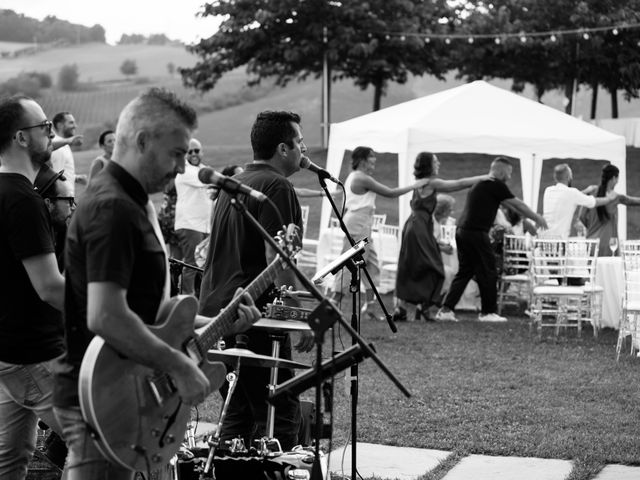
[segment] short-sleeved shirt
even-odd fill
[[[62,317],[60,312],[41,299],[34,288],[22,263],[24,259],[36,256],[55,252],[50,223],[50,217],[43,200],[34,190],[31,182],[24,175],[13,173],[0,173],[0,361],[23,365],[43,362],[54,358],[62,354],[64,347]]]
[[[484,180],[474,185],[469,191],[461,218],[459,222],[459,227],[469,230],[488,232],[493,224],[496,214],[501,202],[508,199],[514,198],[513,194],[505,183],[496,179]]]
[[[543,215],[548,225],[545,235],[555,235],[564,238],[569,237],[571,228],[572,220],[577,206],[584,206],[590,208],[595,207],[596,201],[595,197],[583,193],[576,188],[570,187],[561,183],[546,188],[543,197]]]
[[[200,299],[200,314],[214,317],[232,298],[237,288],[246,286],[266,268],[264,241],[260,234],[230,203],[231,197],[224,192],[220,193],[215,211],[211,231],[210,245],[202,281]],[[259,202],[255,199],[242,196],[248,210],[271,236],[275,236],[284,224],[294,223],[301,227],[301,209],[292,184],[280,173],[268,163],[253,163],[246,166],[245,171],[233,177],[239,181],[265,194],[275,205],[279,212],[276,212],[270,202]],[[260,309],[269,298],[264,295],[255,301]]]
[[[64,371],[57,374],[54,401],[56,406],[65,407],[78,405],[77,387],[79,371],[83,356],[93,335],[87,324],[87,285],[93,282],[113,282],[127,291],[126,297],[128,305],[145,323],[152,324],[155,320],[162,299],[165,279],[165,259],[163,249],[155,234],[146,212],[148,197],[141,184],[117,163],[111,161],[99,175],[94,178],[79,202],[68,230],[65,261],[66,288],[65,297],[65,330],[67,341],[67,351],[64,357]]]

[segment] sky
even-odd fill
[[[0,0],[0,9],[10,9],[27,16],[42,19],[48,15],[54,15],[61,19],[88,26],[99,24],[105,28],[107,42],[113,44],[117,42],[123,33],[138,33],[146,35],[154,33],[164,33],[170,38],[192,43],[202,38],[207,38],[215,32],[219,24],[219,20],[212,17],[195,17],[206,0],[109,0],[100,2],[81,0]]]

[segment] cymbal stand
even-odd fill
[[[269,403],[267,412],[266,435],[266,442],[261,442],[261,449],[266,450],[261,453],[265,454],[268,453],[267,445],[272,443],[274,439],[277,444],[278,450],[280,453],[282,450],[278,440],[274,438],[275,426],[275,407],[273,403]],[[269,335],[272,342],[272,347],[271,356],[274,358],[279,358],[281,341],[284,340],[284,333],[272,332]],[[278,367],[276,366],[271,367],[270,380],[268,388],[271,394],[277,385],[278,377]]]
[[[235,390],[240,373],[240,358],[238,358],[235,370],[228,373],[226,376],[229,386],[225,400],[219,416],[219,419],[215,433],[208,439],[209,452],[203,472],[205,474],[209,473],[216,449],[219,445],[222,426],[225,417],[230,403],[231,398]]]

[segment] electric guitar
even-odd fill
[[[151,471],[163,467],[178,451],[184,437],[190,416],[190,406],[183,404],[169,375],[137,363],[121,355],[97,335],[92,339],[82,361],[79,380],[79,398],[83,417],[91,428],[97,447],[106,458],[118,465],[134,471]],[[171,298],[160,307],[156,324],[148,327],[158,338],[196,360],[215,390],[223,384],[227,372],[223,362],[209,362],[206,357],[207,351],[214,348],[219,339],[230,332],[237,317],[237,310],[242,296],[237,296],[213,319],[196,333],[194,327],[198,303],[195,297],[182,295]],[[243,290],[255,300],[288,265],[278,256],[265,270]],[[291,224],[284,239],[280,234],[277,239],[285,251],[292,257],[300,248],[297,227]]]

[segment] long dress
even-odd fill
[[[609,214],[609,219],[602,222],[598,216],[597,212],[597,208],[585,209],[582,213],[580,219],[587,229],[587,238],[592,239],[600,239],[598,256],[611,256],[612,254],[609,244],[611,238],[618,236],[617,232],[618,218],[618,202],[616,201],[604,206]]]
[[[401,247],[399,255],[396,283],[396,294],[399,299],[415,304],[421,304],[425,307],[435,304],[439,304],[443,284],[445,276],[443,263],[439,247],[434,234],[433,212],[436,206],[437,200],[435,191],[429,196],[422,198],[417,190],[413,194],[411,202],[412,213],[403,227]]]

